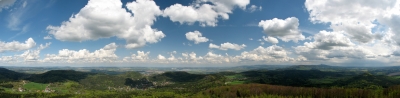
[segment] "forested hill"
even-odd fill
[[[334,82],[335,86],[344,87],[355,88],[372,89],[387,88],[387,87],[400,84],[400,80],[395,78],[383,75],[373,75],[369,73],[364,73],[347,79],[342,79]]]
[[[18,80],[19,79],[26,75],[26,74],[21,73],[6,69],[7,68],[0,68],[0,82],[5,82]]]
[[[174,72],[166,72],[162,74],[153,76],[154,77],[151,77],[152,80],[159,81],[164,81],[181,82],[194,82],[199,80],[205,77],[207,75],[195,74],[191,74],[187,72],[181,71],[178,71]]]
[[[27,78],[27,80],[40,83],[46,83],[59,82],[63,82],[69,80],[74,81],[78,81],[87,77],[89,75],[94,73],[81,72],[72,70],[52,70],[41,74],[35,74],[30,76],[32,77]]]

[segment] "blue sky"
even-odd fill
[[[398,66],[400,53],[399,47],[400,43],[398,26],[400,22],[400,0],[386,0],[379,2],[371,0],[366,2],[342,0],[330,1],[306,0],[175,0],[86,0],[1,0],[0,5],[0,66],[7,66],[229,66],[262,64],[271,65],[326,64],[344,66]]]

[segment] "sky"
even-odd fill
[[[224,67],[246,65],[304,65],[325,64],[339,66],[400,66],[400,0],[0,0],[0,66],[105,66],[158,67]]]

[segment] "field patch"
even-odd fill
[[[37,83],[33,82],[28,82],[30,83],[25,84],[23,87],[28,90],[44,90],[48,84]]]
[[[244,81],[233,81],[226,84],[236,85],[239,84],[244,84],[246,82]]]

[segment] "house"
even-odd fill
[[[43,92],[48,93],[54,92],[54,90],[53,90],[48,87],[47,86]]]
[[[19,92],[23,92],[27,90],[21,87],[19,87],[18,90]]]

